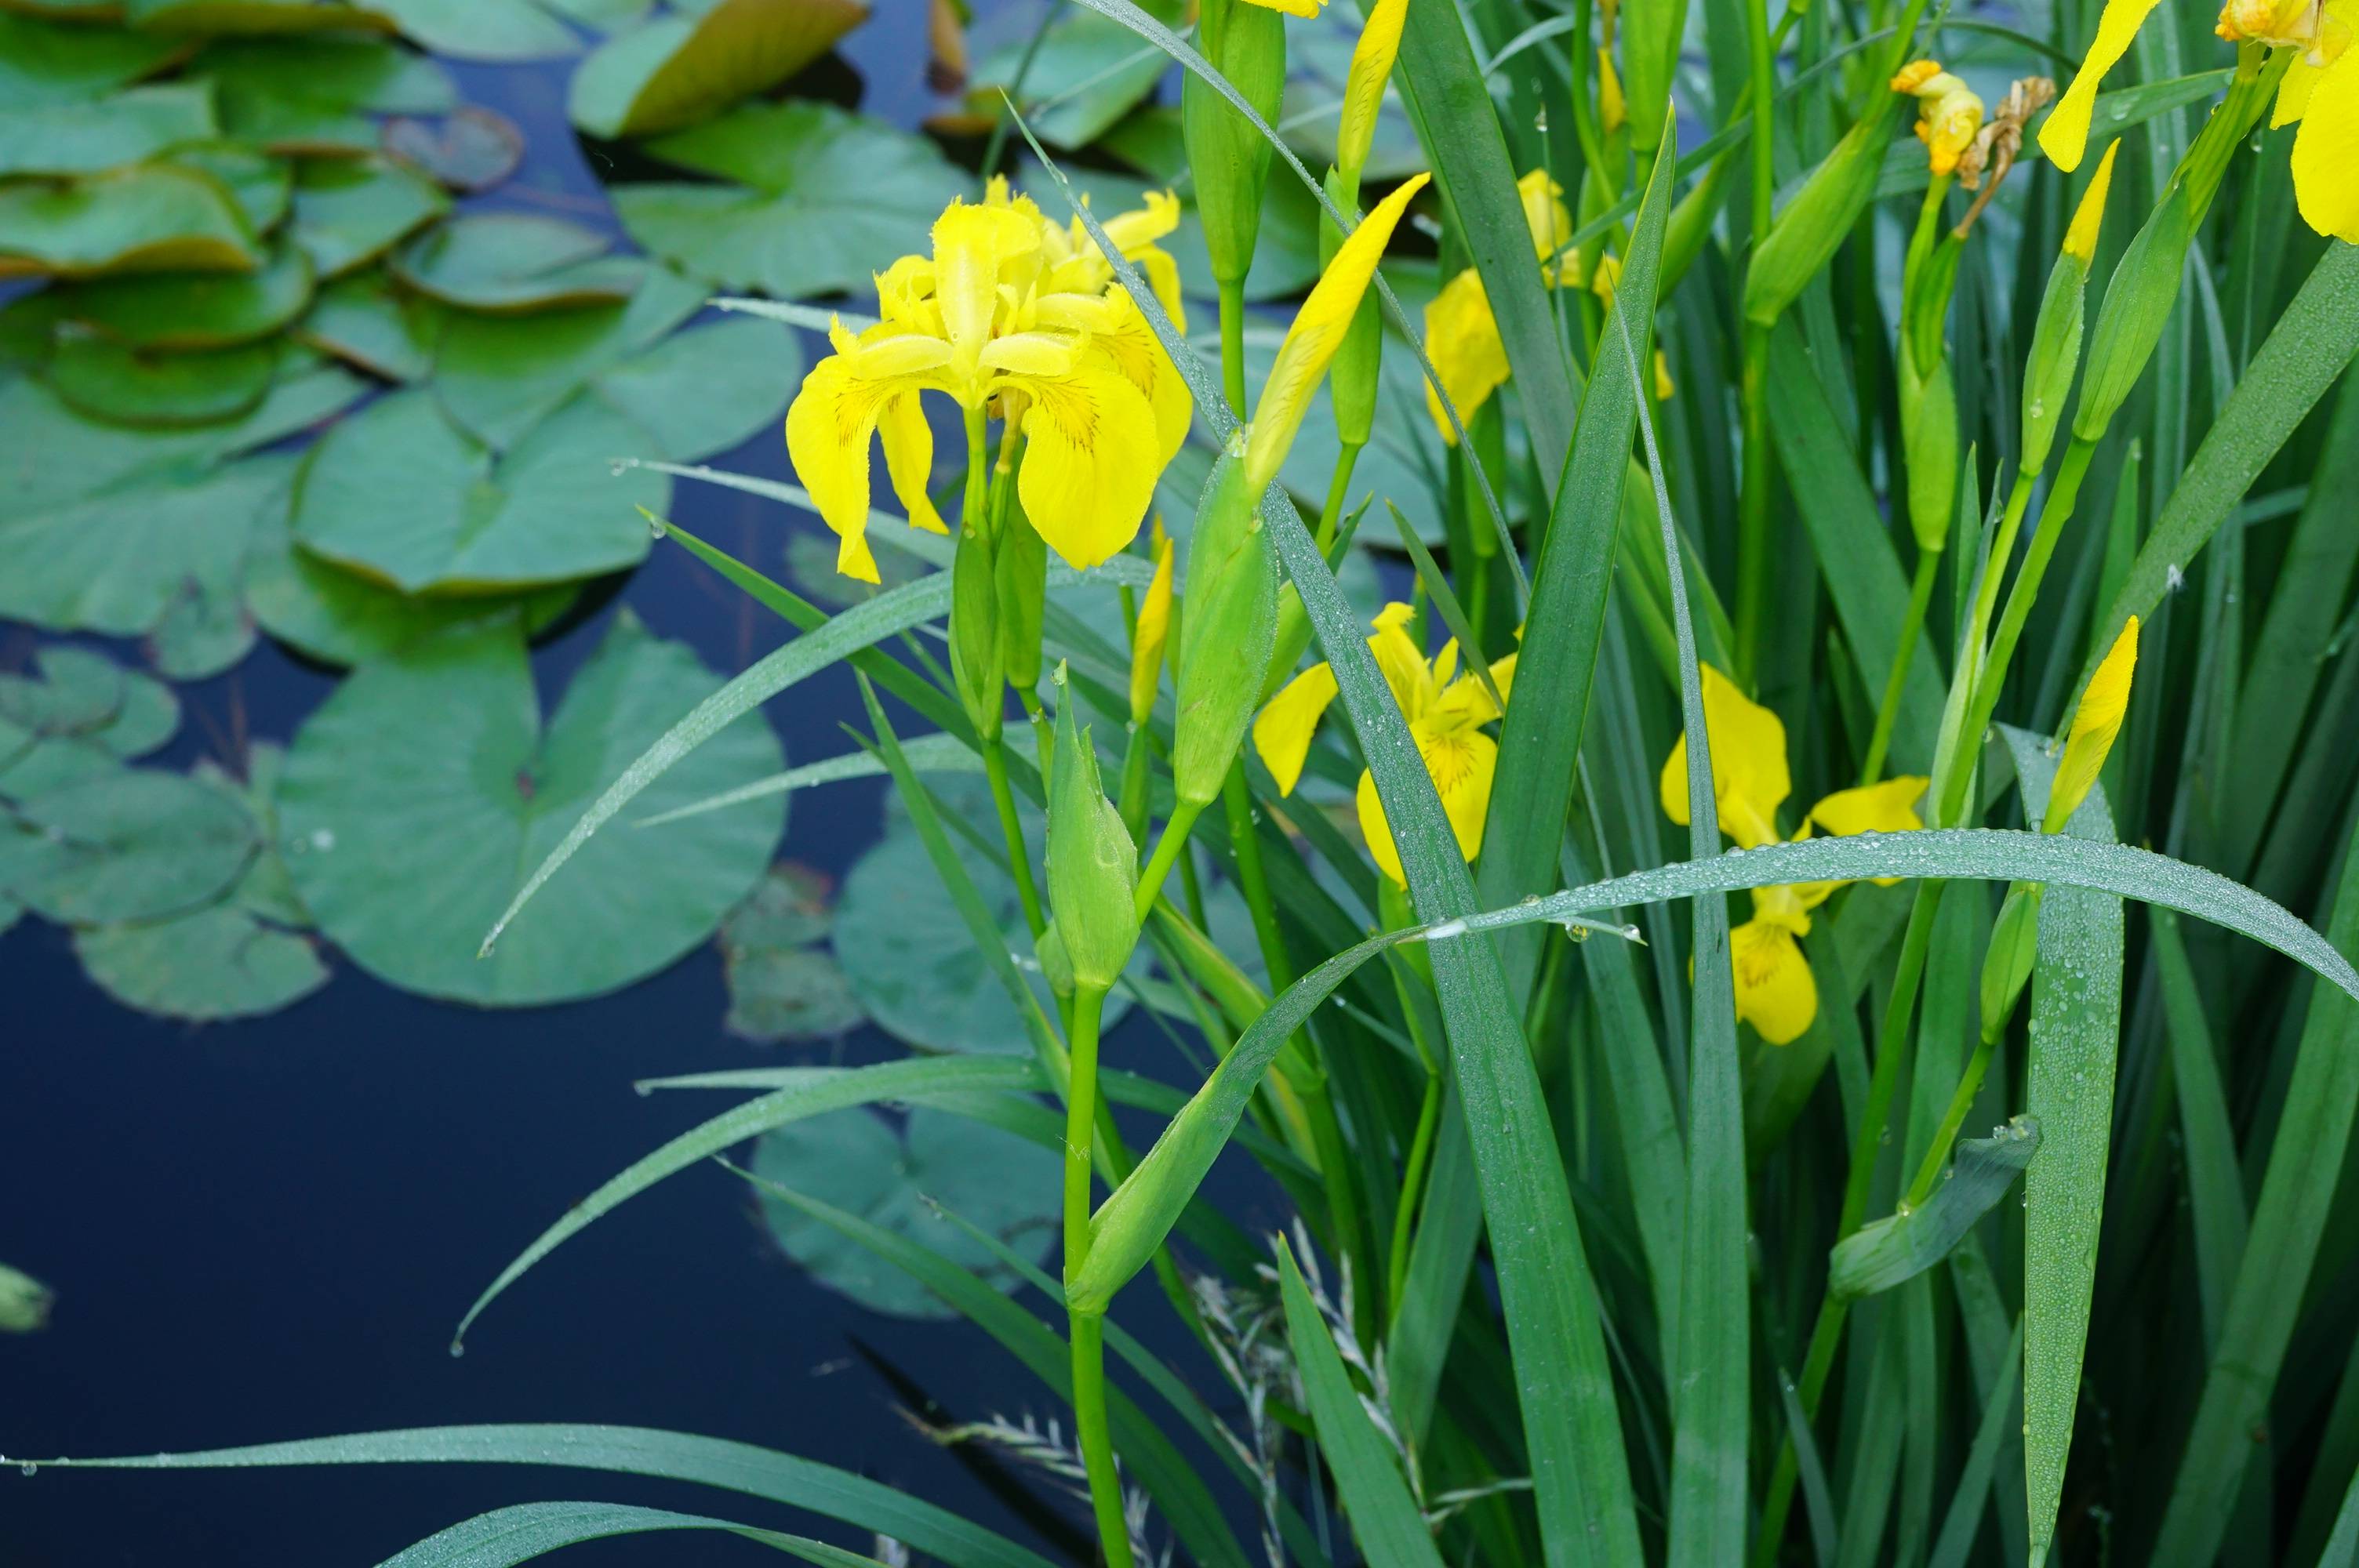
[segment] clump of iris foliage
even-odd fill
[[[2334,1205],[2359,1102],[2359,865],[2351,856],[2359,391],[2332,392],[2359,341],[2359,60],[2340,0],[2183,13],[2130,0],[2060,10],[2044,39],[1945,9],[1486,4],[1379,0],[1364,16],[1323,178],[1277,141],[1289,21],[1250,0],[1204,0],[1184,37],[1125,0],[1083,0],[1185,69],[1180,125],[1219,319],[1191,338],[1164,240],[1177,208],[1092,211],[1052,164],[942,210],[925,245],[875,257],[875,315],[840,313],[785,422],[790,460],[849,577],[875,581],[875,446],[908,525],[954,536],[949,565],[831,617],[696,538],[671,535],[801,630],[629,767],[527,881],[486,946],[563,892],[569,856],[682,755],[811,669],[849,658],[869,693],[867,745],[1026,1024],[1032,1054],[727,1076],[765,1091],[620,1173],[536,1241],[478,1302],[653,1181],[825,1110],[892,1101],[1030,1126],[1062,1156],[1060,1280],[943,1215],[1053,1303],[1044,1316],[928,1242],[768,1182],[767,1197],[913,1277],[1039,1377],[1044,1414],[940,1433],[1000,1447],[1071,1503],[1081,1560],[1400,1564],[2351,1563],[2359,1552],[2359,1329],[2351,1204]],[[525,1504],[455,1526],[399,1561],[505,1564],[597,1535],[723,1528],[816,1563],[1041,1563],[1028,1546],[823,1462],[672,1433],[494,1426],[367,1435],[122,1464],[513,1461],[669,1476],[810,1509],[875,1541],[873,1556],[743,1522],[586,1502]],[[1447,449],[1446,516],[1430,539],[1354,479],[1391,364],[1415,364]],[[1274,355],[1249,373],[1245,293],[1266,187],[1318,189],[1324,262]],[[1133,1078],[1099,1038],[1106,998],[1147,965],[1216,1058],[1180,1094]],[[1222,1153],[1257,1163],[1299,1210],[1290,1238],[1249,1236],[1198,1190]],[[1408,564],[1371,626],[1331,569],[1357,535],[1398,538]],[[981,762],[994,809],[971,821],[910,761],[925,730]],[[962,839],[1006,862],[1032,940],[1010,951],[962,859]],[[1414,125],[1430,177],[1363,178],[1388,90]],[[1151,518],[1157,479],[1192,433],[1217,451],[1190,517]],[[1129,657],[1056,610],[1049,581],[1120,600]],[[1378,263],[1438,233],[1441,265],[1405,310]],[[1937,58],[1998,40],[2024,69],[1982,91]],[[1203,1354],[1167,1366],[1123,1326],[1172,1313]],[[1308,416],[1337,432],[1324,486],[1286,478]],[[1242,897],[1251,938],[1223,947],[1205,912],[1220,885]],[[944,622],[947,658],[898,633]]]

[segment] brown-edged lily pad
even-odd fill
[[[666,14],[609,38],[576,69],[569,92],[569,114],[575,126],[592,135],[612,138],[675,130],[711,118],[739,100],[776,85],[817,58],[869,14],[862,0],[722,0],[699,15]]]

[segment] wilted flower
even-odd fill
[[[1891,90],[1918,98],[1920,114],[1915,132],[1928,148],[1932,174],[1939,176],[1952,174],[1982,128],[1985,104],[1961,79],[1942,70],[1938,61],[1921,59],[1908,65],[1890,81]]]

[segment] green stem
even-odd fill
[[[1107,1568],[1131,1568],[1133,1562],[1108,1422],[1103,1349],[1103,1318],[1096,1314],[1070,1314],[1073,1405],[1077,1435],[1103,1556]],[[1095,1125],[1098,1036],[1104,989],[1084,985],[1075,989],[1063,1168],[1063,1202],[1066,1276],[1071,1279],[1088,1259],[1092,1209],[1092,1147]]]
[[[1397,1313],[1404,1293],[1414,1218],[1421,1202],[1441,1104],[1441,1080],[1438,1073],[1429,1070],[1418,1120],[1405,1165],[1392,1227],[1386,1296],[1387,1310]]]
[[[1859,783],[1864,786],[1875,784],[1882,771],[1916,645],[1921,633],[1942,553],[1936,551],[1919,550],[1908,605],[1905,613],[1898,642],[1882,697]]]
[[[1163,884],[1175,862],[1180,862],[1189,836],[1202,806],[1189,801],[1179,801],[1139,878],[1136,889],[1135,907],[1143,924],[1151,913]]]
[[[1323,557],[1334,540],[1346,509],[1349,483],[1363,443],[1345,441],[1341,443],[1325,501],[1320,515],[1314,540]]]
[[[1769,230],[1775,186],[1774,150],[1775,71],[1767,9],[1763,4],[1745,6],[1752,127],[1750,152],[1752,170],[1750,243],[1757,249]]]
[[[1222,351],[1222,367],[1225,395],[1237,419],[1246,418],[1244,345],[1245,305],[1242,278],[1218,282],[1218,300]]]
[[[1734,654],[1741,683],[1750,687],[1756,682],[1761,643],[1768,613],[1773,563],[1770,539],[1772,469],[1767,426],[1768,329],[1748,322],[1745,330],[1742,388],[1742,463],[1738,550],[1738,600],[1734,629],[1737,643]],[[1668,564],[1671,571],[1682,569],[1675,558]]]
[[[1982,1086],[1993,1055],[2000,1031],[1985,1031],[1971,1057],[1903,1202],[1903,1209],[1914,1210],[1929,1199],[1947,1161],[1948,1153]]]
[[[981,749],[987,776],[1006,842],[1008,862],[1028,928],[1037,941],[1047,929],[1039,897],[1032,877],[1026,838],[1009,783],[1004,742],[999,736],[984,739]]]

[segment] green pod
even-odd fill
[[[994,550],[994,570],[1001,671],[1006,683],[1021,692],[1035,692],[1040,680],[1047,547],[1045,541],[1025,520],[1018,506],[1011,525],[1002,529]]]
[[[1689,7],[1684,0],[1624,0],[1619,15],[1625,59],[1622,84],[1631,145],[1643,153],[1650,153],[1663,143]]]
[[[1959,439],[1953,381],[1946,354],[1937,352],[1926,368],[1919,369],[1914,346],[1905,338],[1900,346],[1898,384],[1900,415],[1906,457],[1909,522],[1919,551],[1938,554],[1946,547],[1958,487]]]
[[[1892,103],[1856,123],[1810,174],[1760,241],[1746,274],[1743,308],[1747,319],[1760,326],[1773,326],[1787,306],[1833,256],[1873,195],[1886,149],[1908,100],[1895,96]]]
[[[949,631],[953,680],[969,719],[983,740],[995,740],[1002,733],[1004,681],[993,548],[979,534],[961,533],[952,565],[952,600]]]
[[[2102,438],[2147,364],[2178,297],[2187,253],[2202,213],[2189,184],[2177,181],[2126,247],[2111,277],[2090,343],[2088,372],[2072,429],[2077,438],[2093,442]]]
[[[2085,328],[2085,284],[2089,266],[2081,257],[2068,251],[2060,254],[2046,287],[2025,364],[2021,416],[2021,472],[2038,475],[2044,468],[2077,372]]]
[[[0,1264],[0,1332],[19,1334],[38,1331],[46,1325],[54,1299],[53,1292],[40,1281],[10,1266]]]
[[[1271,656],[1257,707],[1266,704],[1292,676],[1312,637],[1312,629],[1296,587],[1288,582],[1280,590]]]
[[[1277,617],[1278,574],[1273,549],[1258,514],[1258,496],[1247,490],[1241,432],[1216,463],[1202,495],[1189,554],[1181,628],[1172,767],[1178,800],[1201,809],[1217,796],[1256,709],[1271,659]]]
[[[1329,388],[1341,442],[1355,448],[1365,446],[1371,438],[1378,391],[1383,343],[1379,303],[1373,291],[1364,297],[1332,362],[1329,373]],[[1331,168],[1325,179],[1326,193],[1340,211],[1351,212],[1357,207],[1357,187]],[[1321,221],[1321,262],[1322,273],[1343,242],[1342,232],[1323,214]]]
[[[1066,973],[1075,987],[1104,991],[1119,978],[1136,943],[1140,924],[1135,906],[1137,860],[1136,847],[1117,808],[1103,793],[1094,750],[1074,719],[1076,700],[1068,688],[1060,703],[1049,802],[1047,884]]]
[[[1270,143],[1226,98],[1193,73],[1187,74],[1182,88],[1182,129],[1189,168],[1194,180],[1196,205],[1216,284],[1240,285],[1250,268],[1257,239],[1263,191],[1271,157]],[[1205,0],[1200,10],[1199,40],[1207,59],[1268,124],[1275,124],[1280,114],[1287,68],[1282,13],[1243,0]]]
[[[2006,1026],[2034,968],[2037,954],[2038,916],[2042,890],[2039,884],[2017,882],[2011,886],[1994,925],[1980,979],[1981,1033],[1984,1041],[1995,1040]]]

